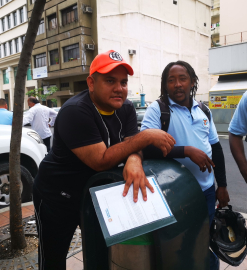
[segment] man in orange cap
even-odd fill
[[[110,51],[97,55],[90,67],[90,74],[87,80],[89,89],[84,91],[68,100],[61,108],[55,122],[53,145],[51,150],[42,162],[34,182],[33,198],[34,202],[39,239],[39,269],[65,270],[67,253],[74,232],[79,223],[79,202],[85,184],[90,177],[97,172],[111,169],[126,160],[123,174],[126,182],[122,196],[126,196],[130,185],[134,182],[134,201],[137,201],[138,187],[142,188],[143,200],[147,200],[146,186],[153,192],[152,188],[145,176],[142,167],[142,160],[139,151],[151,143],[161,149],[165,156],[172,148],[175,141],[170,135],[163,131],[150,129],[138,134],[136,114],[132,103],[126,99],[128,91],[128,74],[133,76],[133,69],[126,63],[118,52]]]

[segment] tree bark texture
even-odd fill
[[[22,223],[21,198],[21,180],[20,157],[20,149],[22,132],[23,110],[25,91],[25,87],[27,71],[31,58],[31,56],[37,33],[46,1],[47,0],[36,0],[29,23],[22,51],[20,57],[17,72],[15,83],[14,97],[12,130],[10,148],[9,166],[10,186],[10,223],[11,245],[12,249],[22,249],[26,247],[26,243]]]

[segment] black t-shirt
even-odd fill
[[[54,131],[53,145],[51,150],[41,163],[38,174],[35,180],[35,185],[43,196],[47,198],[57,197],[63,201],[61,193],[66,194],[64,197],[73,201],[78,200],[82,191],[86,181],[96,172],[82,162],[71,150],[72,149],[101,142],[103,141],[108,147],[120,142],[126,137],[133,136],[138,132],[136,114],[133,104],[127,99],[121,108],[117,110],[111,115],[101,115],[91,101],[88,89],[68,100],[62,107],[59,112],[55,122]]]

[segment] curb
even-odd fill
[[[3,213],[10,210],[10,207],[7,207],[0,209],[0,213]],[[32,205],[33,205],[33,204],[32,200],[31,202],[23,203],[22,202],[21,207]]]

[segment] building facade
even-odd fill
[[[13,110],[14,89],[15,85],[15,76],[16,76],[19,59],[28,25],[26,0],[1,0],[0,3],[0,70],[0,98],[5,98],[8,104],[9,110]],[[32,79],[30,66],[27,73],[26,87],[26,91],[33,89],[37,87],[37,81]],[[25,102],[24,109],[28,108],[27,107],[27,102]]]
[[[211,46],[214,47],[219,45],[220,43],[220,0],[211,0]]]
[[[247,19],[246,15],[247,3],[245,0],[238,0],[234,5],[232,1],[228,0],[222,0],[220,1],[221,11],[221,25],[220,44],[223,45],[229,45],[243,42],[247,42]]]
[[[210,101],[209,106],[212,112],[218,132],[228,132],[228,127],[236,108],[243,94],[247,89],[247,19],[245,15],[245,11],[247,8],[247,2],[243,0],[240,0],[233,4],[233,2],[229,0],[221,0],[220,3],[220,44],[221,46],[209,49],[209,72],[214,78],[218,78],[214,85],[212,87],[209,92]]]
[[[183,60],[189,62],[194,68],[199,78],[200,85],[197,95],[197,100],[208,100],[208,91],[210,87],[210,78],[208,74],[208,51],[211,41],[211,18],[210,14],[211,0],[185,0],[181,1],[169,0],[162,1],[114,0],[105,1],[101,0],[50,0],[45,4],[45,9],[36,40],[32,56],[32,68],[34,73],[37,68],[47,67],[47,76],[39,80],[39,85],[47,87],[55,85],[60,89],[52,97],[57,98],[58,106],[62,105],[68,98],[82,91],[87,88],[86,79],[89,73],[89,67],[94,57],[99,53],[112,49],[118,51],[133,67],[135,74],[129,78],[129,98],[139,98],[140,93],[146,93],[146,101],[152,101],[158,98],[160,91],[161,74],[165,66],[172,61]],[[28,0],[28,17],[30,17],[34,4]]]
[[[89,73],[89,67],[97,51],[94,45],[94,41],[92,37],[92,15],[90,7],[90,1],[80,0],[53,0],[47,1],[38,31],[32,55],[32,59],[31,64],[33,73],[38,75],[33,77],[39,79],[39,72],[43,67],[47,68],[47,75],[39,80],[39,87],[47,88],[50,86],[56,86],[59,90],[50,97],[57,99],[57,106],[61,106],[66,100],[86,89],[87,89],[86,79]],[[28,15],[30,18],[34,5],[33,0],[28,2]]]

